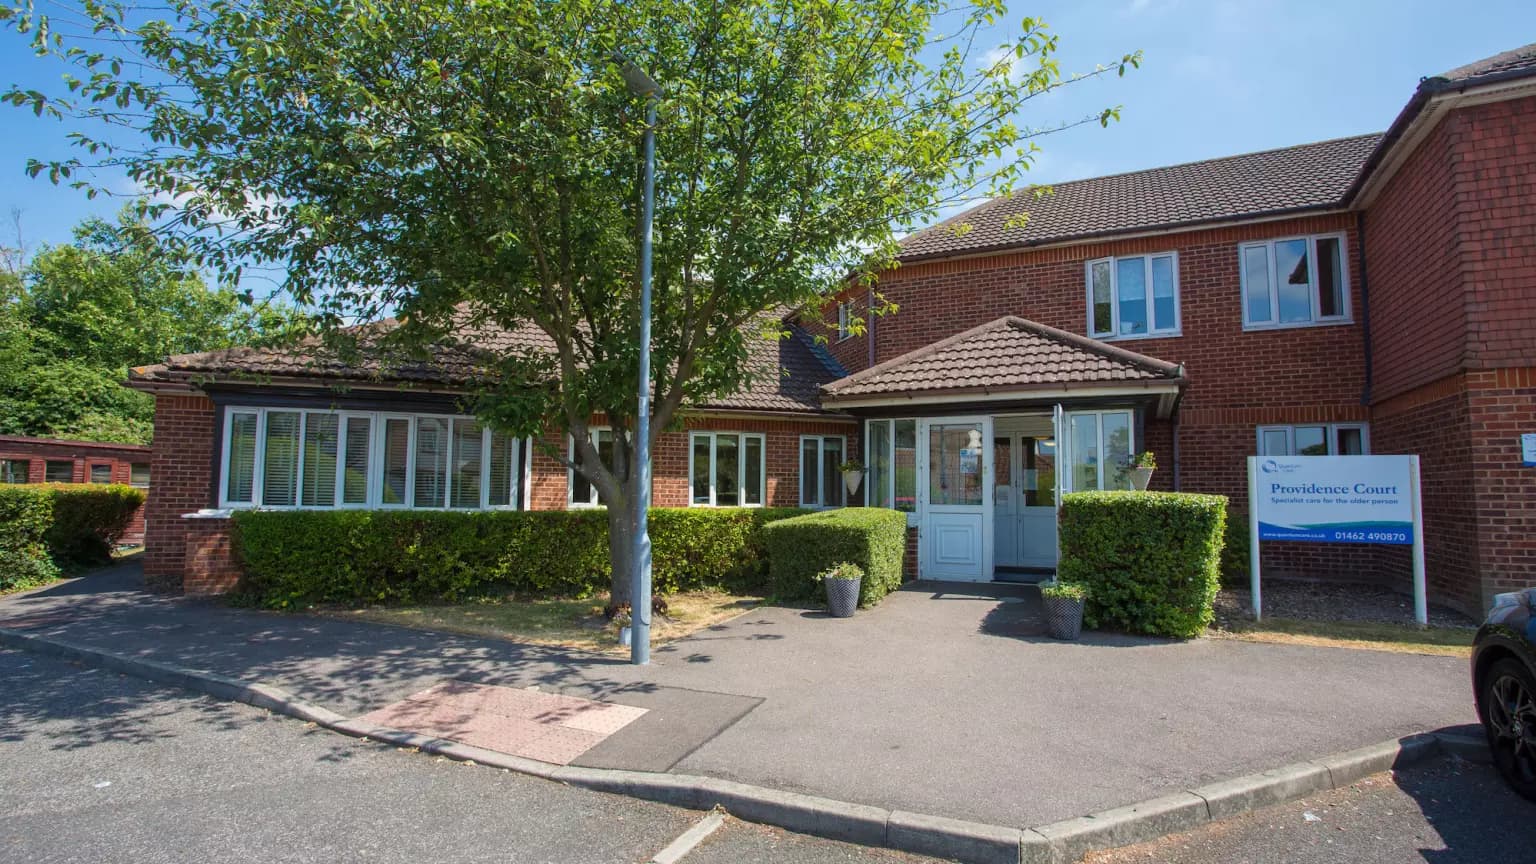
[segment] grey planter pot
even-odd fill
[[[1063,598],[1043,597],[1045,623],[1048,634],[1055,639],[1074,640],[1079,638],[1081,633],[1084,605],[1082,601]]]
[[[856,611],[860,593],[861,579],[837,579],[829,578],[823,580],[826,588],[827,602],[830,613],[833,617],[840,618],[852,617]]]
[[[1146,491],[1153,473],[1155,469],[1151,468],[1131,468],[1128,473],[1130,481],[1134,489],[1138,491]]]

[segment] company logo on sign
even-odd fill
[[[1320,456],[1316,457],[1280,457],[1261,460],[1259,466],[1262,477],[1256,479],[1255,497],[1261,540],[1289,540],[1321,542],[1412,545],[1414,532],[1411,495],[1411,456]]]

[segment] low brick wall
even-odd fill
[[[209,596],[227,593],[235,589],[239,582],[240,572],[234,558],[232,546],[232,521],[226,518],[194,517],[185,518],[184,564],[182,591],[186,596]]]

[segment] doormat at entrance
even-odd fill
[[[359,721],[455,741],[503,753],[556,764],[565,765],[646,713],[648,709],[521,689],[448,680],[365,715]]]

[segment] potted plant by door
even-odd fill
[[[1081,632],[1084,607],[1088,594],[1087,586],[1078,583],[1060,582],[1054,580],[1041,585],[1045,621],[1048,634],[1054,638],[1072,640],[1079,638]]]
[[[1150,451],[1145,451],[1132,457],[1127,465],[1127,474],[1134,489],[1138,491],[1145,491],[1157,466],[1154,454]]]
[[[847,562],[842,562],[817,575],[817,579],[825,584],[828,607],[831,615],[838,618],[845,618],[853,616],[858,604],[863,573],[862,569],[855,564]]]
[[[840,464],[839,469],[841,471],[849,498],[852,499],[864,476],[864,467],[856,460],[849,460]]]

